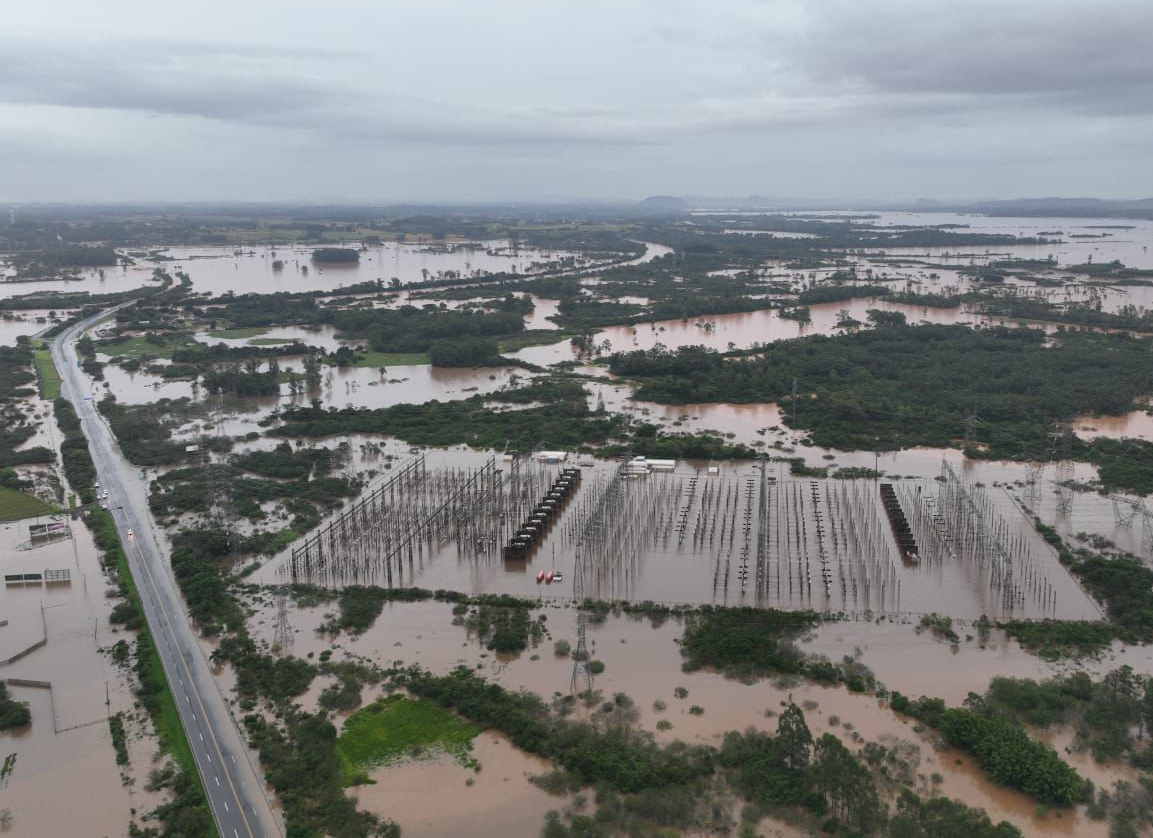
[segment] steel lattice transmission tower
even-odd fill
[[[1057,511],[1062,514],[1067,514],[1072,510],[1073,490],[1069,484],[1073,481],[1075,474],[1072,452],[1073,429],[1071,420],[1054,422],[1052,435],[1053,445],[1051,458],[1054,464],[1055,491],[1057,502]]]
[[[275,590],[275,596],[277,612],[273,643],[274,647],[283,655],[291,654],[294,638],[292,628],[288,619],[287,586],[282,584],[277,586]]]

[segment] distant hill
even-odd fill
[[[999,216],[1049,216],[1130,217],[1153,218],[1153,198],[1130,200],[1113,200],[1084,197],[1048,197],[1041,198],[989,201],[965,205],[964,210]]]
[[[649,196],[638,202],[637,208],[645,212],[678,214],[689,210],[689,204],[680,198],[673,196]]]

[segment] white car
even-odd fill
[[[134,532],[130,527],[127,531],[127,534],[130,539],[134,539]]]

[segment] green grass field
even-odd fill
[[[35,367],[38,377],[40,397],[45,400],[53,400],[60,396],[61,380],[53,362],[50,351],[46,348],[35,348],[34,353],[34,359]]]
[[[293,343],[295,339],[287,338],[273,338],[254,338],[247,341],[245,345],[254,346],[269,346],[289,344]]]
[[[209,337],[221,339],[239,339],[256,337],[264,334],[269,331],[269,327],[244,327],[240,328],[221,329],[206,332]]]
[[[57,508],[32,495],[10,488],[0,487],[0,521],[13,521],[56,512]]]
[[[134,358],[151,357],[158,358],[171,356],[172,352],[179,348],[197,345],[196,341],[189,335],[181,335],[175,337],[163,345],[157,345],[150,342],[145,337],[135,337],[108,343],[101,341],[96,342],[96,353],[111,357],[119,357]]]
[[[432,703],[411,700],[399,695],[393,695],[379,700],[360,709],[349,717],[337,742],[337,751],[342,763],[346,786],[368,783],[367,773],[374,768],[410,757],[418,758],[443,753],[451,754],[464,765],[471,765],[471,743],[480,730]]]
[[[428,353],[382,353],[369,350],[365,350],[362,356],[352,366],[373,368],[384,367],[422,365],[430,364]]]
[[[538,330],[525,331],[517,335],[499,339],[498,344],[500,353],[506,353],[530,346],[545,345],[553,344],[572,337],[574,333],[563,330]]]

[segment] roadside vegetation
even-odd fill
[[[215,834],[215,828],[181,721],[150,632],[144,619],[142,609],[119,537],[110,515],[104,510],[92,508],[85,520],[98,550],[104,570],[116,587],[121,600],[113,611],[112,620],[136,632],[134,668],[138,681],[137,699],[148,715],[157,733],[161,747],[175,761],[175,769],[161,773],[154,790],[168,789],[173,796],[153,813],[163,828],[137,830],[138,838],[151,838],[165,833],[191,836],[210,836]],[[82,503],[95,504],[95,468],[74,407],[68,399],[58,398],[54,404],[56,420],[64,437],[60,447],[65,476]]]
[[[326,218],[306,209],[259,219],[228,208],[212,217],[63,218],[47,207],[0,231],[0,247],[21,250],[21,276],[62,279],[81,267],[170,260],[159,244],[305,243],[328,277],[384,242],[418,242],[430,248],[474,247],[495,237],[617,263],[639,254],[650,240],[675,251],[645,264],[612,265],[583,274],[428,272],[399,306],[400,280],[379,278],[330,291],[196,296],[189,275],[156,268],[147,287],[117,294],[41,293],[0,300],[0,308],[89,308],[139,299],[118,313],[103,338],[80,342],[83,368],[99,381],[106,361],[160,380],[186,380],[231,406],[287,392],[302,399],[264,422],[275,448],[234,454],[235,440],[205,436],[193,453],[175,428],[210,418],[202,402],[182,400],[128,406],[109,396],[99,405],[131,463],[163,472],[152,482],[151,511],[170,528],[173,571],[201,633],[220,637],[215,659],[232,667],[245,729],[284,808],[289,836],[394,837],[397,825],[358,810],[345,788],[388,762],[445,750],[466,762],[475,732],[492,728],[555,767],[536,782],[553,792],[594,792],[597,810],[551,815],[542,833],[551,838],[728,831],[734,806],[742,806],[742,837],[767,813],[797,813],[807,827],[834,835],[968,835],[1010,838],[1020,831],[905,778],[896,748],[810,732],[802,708],[790,702],[779,713],[776,730],[732,731],[709,745],[662,744],[635,725],[640,713],[626,694],[541,697],[505,689],[464,668],[441,676],[416,668],[387,673],[353,660],[301,659],[268,647],[249,631],[239,561],[281,551],[358,493],[371,474],[349,476],[350,449],[311,442],[345,434],[378,434],[417,445],[525,452],[545,441],[575,451],[709,460],[754,458],[755,449],[716,433],[680,433],[589,405],[589,393],[576,375],[530,370],[521,385],[452,402],[370,409],[336,408],[319,400],[326,367],[388,367],[430,363],[440,367],[505,366],[516,349],[568,340],[582,360],[607,359],[607,369],[638,384],[637,397],[669,404],[776,402],[809,443],[845,450],[959,446],[974,405],[982,406],[975,457],[1026,459],[1048,451],[1052,422],[1083,413],[1122,416],[1146,398],[1149,339],[1091,332],[911,325],[888,302],[1001,311],[1006,276],[1059,285],[1061,270],[1048,259],[952,267],[972,286],[933,290],[848,265],[845,253],[866,248],[997,246],[1048,240],[925,228],[880,231],[858,220],[772,216],[674,223],[646,216],[573,223],[531,215],[415,217],[373,211],[362,218]],[[1085,804],[1121,828],[1144,829],[1147,790],[1095,791],[1032,730],[1064,724],[1076,729],[1076,747],[1148,770],[1153,685],[1124,666],[1099,681],[1072,675],[1039,682],[999,678],[960,707],[892,693],[891,704],[972,756],[990,778],[1049,807]],[[887,692],[855,655],[833,661],[801,652],[798,640],[824,617],[812,612],[583,602],[593,619],[616,608],[657,624],[673,615],[686,621],[681,647],[685,671],[712,669],[745,681],[769,677],[802,678],[884,698]],[[112,618],[139,635],[132,655],[140,696],[173,760],[156,781],[173,794],[144,835],[211,835],[211,819],[110,518],[96,509],[87,521],[122,598]],[[1153,572],[1131,557],[1068,548],[1057,539],[1062,561],[1108,611],[1108,622],[1008,622],[1002,626],[1023,644],[1052,657],[1100,652],[1112,642],[1153,641]],[[350,587],[337,592],[296,585],[297,603],[334,604],[321,630],[333,640],[366,633],[388,603],[438,600],[487,652],[519,655],[552,640],[533,600],[438,591]],[[35,393],[56,401],[65,471],[82,500],[94,501],[92,461],[45,349],[25,344],[0,352],[0,514],[28,500],[13,466],[52,462],[53,451],[21,448],[36,432],[13,402]],[[596,335],[599,327],[679,320],[711,333],[710,316],[771,309],[804,325],[822,305],[884,299],[859,322],[842,311],[837,334],[715,352],[699,348],[617,353]],[[1073,456],[1098,468],[1101,489],[1153,493],[1153,442],[1101,439],[1074,443]],[[1013,317],[1081,327],[1153,330],[1151,313],[1015,298]],[[1149,273],[1115,264],[1072,266],[1063,272],[1111,284],[1153,281]],[[273,328],[322,326],[342,344],[332,350],[277,339]],[[556,330],[526,330],[533,294],[557,301]],[[795,476],[868,478],[869,469],[813,467],[794,457]],[[930,614],[918,627],[953,645],[961,636],[949,618]],[[123,718],[108,722],[118,760],[127,759]],[[227,511],[209,507],[209,484],[228,487]],[[392,695],[360,708],[365,687],[382,685]],[[314,714],[297,705],[311,688],[322,686]],[[198,343],[199,332],[245,345]],[[354,711],[338,737],[334,714]],[[571,256],[561,256],[551,271],[576,266]]]

